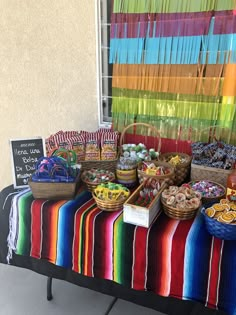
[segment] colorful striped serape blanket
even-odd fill
[[[41,199],[35,200],[30,190],[24,190],[13,197],[10,218],[10,230],[8,238],[9,256],[10,261],[12,251],[19,255],[24,255],[46,260],[56,265],[67,268],[87,276],[108,279],[130,288],[151,291],[162,296],[199,301],[208,307],[221,309],[231,315],[236,315],[236,302],[235,298],[236,288],[236,241],[224,241],[210,236],[205,228],[203,217],[200,213],[194,220],[180,221],[171,219],[161,213],[149,229],[128,224],[123,222],[122,211],[114,212],[105,212],[98,209],[90,193],[81,189],[74,200],[49,201]]]

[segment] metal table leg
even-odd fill
[[[53,299],[52,290],[52,277],[48,277],[47,280],[47,300],[49,301]]]

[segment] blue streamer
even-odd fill
[[[130,38],[115,39],[111,39],[110,52],[109,60],[111,63],[136,64],[144,63],[145,64],[196,64],[200,61],[201,64],[223,64],[228,62],[235,63],[236,61],[236,34],[220,34],[215,35],[195,36],[163,37]]]
[[[177,63],[177,59],[178,45],[178,37],[172,37],[172,50],[170,64],[175,64]]]
[[[166,45],[165,60],[165,64],[170,64],[171,60],[172,48],[172,37],[168,37],[166,41]]]
[[[159,58],[159,62],[157,63],[161,64],[165,64],[165,58],[166,44],[167,38],[165,37],[161,37],[160,39],[160,43]]]

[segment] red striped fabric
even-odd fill
[[[172,242],[171,263],[171,279],[175,281],[171,281],[170,286],[170,295],[176,297],[174,296],[179,297],[183,295],[183,286],[184,266],[184,262],[185,250],[186,240],[190,229],[192,225],[192,221],[190,220],[185,220],[181,225],[179,224],[176,229]],[[176,261],[178,261],[178,264],[176,264]],[[181,242],[179,241],[182,240]]]
[[[146,279],[147,257],[147,253],[148,235],[149,230],[145,228],[141,227],[137,228],[136,226],[134,234],[133,249],[133,262],[132,283],[132,287],[135,289],[139,290],[143,290],[143,288],[146,288]],[[144,254],[140,255],[140,252]]]
[[[215,308],[218,304],[219,285],[220,277],[220,270],[222,255],[222,251],[224,243],[225,242],[217,238],[213,237],[212,240],[211,255],[209,265],[209,269],[208,288],[208,292],[206,306],[208,307]]]

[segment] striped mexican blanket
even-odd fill
[[[159,295],[199,301],[209,307],[221,309],[232,315],[236,313],[236,277],[234,272],[236,268],[236,241],[222,241],[209,235],[206,230],[201,213],[193,220],[183,221],[173,220],[167,217],[163,213],[158,216],[152,226],[148,229],[124,223],[121,211],[115,212],[105,212],[98,209],[90,193],[81,189],[74,200],[64,201],[34,200],[30,190],[24,190],[13,197],[10,218],[10,231],[8,239],[9,249],[9,259],[12,251],[19,255],[25,255],[40,259],[45,259],[54,264],[70,269],[87,276],[108,279],[133,289],[152,291]]]

